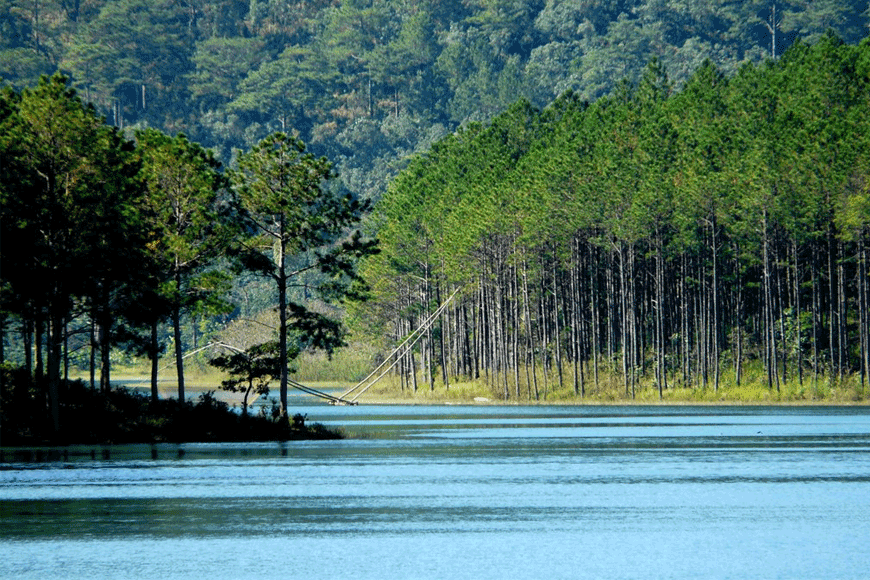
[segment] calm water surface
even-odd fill
[[[0,578],[265,579],[699,579],[867,579],[870,573],[870,408],[828,408],[393,406],[328,407],[302,407],[310,420],[346,429],[348,440],[278,444],[124,446],[24,453],[5,450],[0,467]]]

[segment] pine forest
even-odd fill
[[[48,416],[58,430],[64,379],[74,364],[108,393],[113,363],[148,360],[153,401],[161,359],[172,358],[179,400],[185,400],[185,358],[207,345],[223,344],[222,370],[239,375],[226,388],[266,394],[269,380],[278,385],[283,413],[294,362],[304,353],[366,351],[363,369],[343,381],[356,381],[381,362],[390,363],[393,389],[409,396],[476,386],[475,394],[507,401],[696,399],[797,400],[864,401],[870,393],[870,5],[864,1],[492,0],[309,0],[0,0],[0,198],[2,202],[2,310],[4,378],[20,372],[43,381]]]
[[[367,264],[377,299],[367,305],[400,336],[414,328],[421,316],[459,288],[438,326],[424,338],[422,353],[403,352],[408,388],[417,388],[415,369],[422,369],[429,387],[452,376],[482,377],[506,398],[539,399],[549,390],[570,388],[581,397],[618,377],[624,396],[632,399],[638,386],[653,386],[661,397],[671,386],[717,390],[724,379],[739,386],[751,367],[752,380],[777,393],[787,383],[799,386],[809,398],[820,381],[837,384],[855,374],[864,393],[870,361],[867,266],[870,218],[868,166],[870,42],[850,47],[834,36],[824,36],[816,45],[794,44],[780,60],[745,66],[728,78],[708,61],[678,91],[674,91],[659,62],[651,62],[637,85],[622,84],[610,95],[589,103],[568,92],[542,111],[521,100],[487,124],[471,124],[440,142],[400,174],[375,210],[382,253]]]

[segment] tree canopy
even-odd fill
[[[398,341],[442,297],[464,288],[439,332],[421,347],[418,362],[407,352],[404,373],[430,373],[440,365],[456,376],[486,376],[506,397],[539,397],[539,383],[552,380],[583,393],[591,372],[597,389],[600,369],[621,375],[625,394],[632,397],[641,381],[653,381],[661,396],[670,385],[718,388],[724,372],[732,384],[741,382],[745,365],[758,360],[770,390],[788,383],[838,383],[854,373],[866,389],[868,360],[867,194],[868,158],[868,40],[855,47],[828,33],[814,44],[796,43],[777,60],[745,65],[730,76],[706,60],[680,89],[675,89],[660,61],[651,61],[637,83],[623,83],[613,94],[590,103],[570,92],[541,110],[522,100],[488,122],[450,135],[408,163],[377,206],[375,216],[383,252],[366,263],[377,298],[368,306],[371,325]]]
[[[681,87],[707,58],[725,74],[734,75],[743,63],[780,57],[797,38],[814,44],[830,29],[851,45],[867,35],[867,4],[863,0],[777,1],[573,0],[403,1],[365,0],[355,2],[238,0],[168,2],[136,0],[6,0],[0,3],[0,77],[20,89],[37,83],[39,76],[61,70],[110,123],[120,127],[157,128],[171,135],[181,132],[214,151],[223,163],[230,164],[233,149],[248,149],[274,131],[294,133],[315,153],[332,159],[344,185],[361,198],[377,200],[410,155],[424,150],[444,134],[472,122],[487,122],[521,97],[541,109],[569,89],[588,102],[611,93],[623,78],[637,84],[649,59],[659,58],[674,87]]]
[[[282,346],[269,368],[281,365],[283,408],[286,412],[287,361],[302,348],[331,350],[341,343],[343,325],[335,316],[313,310],[307,300],[288,300],[288,281],[298,285],[305,297],[326,303],[359,296],[364,286],[355,269],[358,259],[373,252],[375,244],[353,230],[369,205],[327,183],[334,177],[330,162],[306,153],[304,143],[285,134],[274,134],[252,150],[238,153],[238,167],[227,177],[213,153],[179,133],[173,137],[154,129],[136,130],[135,141],[126,139],[118,128],[106,124],[61,75],[42,78],[36,88],[15,91],[5,87],[0,94],[0,260],[0,341],[7,343],[7,330],[19,337],[17,352],[23,356],[22,372],[27,379],[14,385],[22,398],[46,402],[49,431],[57,436],[63,427],[60,409],[71,356],[71,339],[90,352],[91,382],[99,366],[101,390],[109,394],[113,348],[126,345],[152,358],[151,401],[157,404],[157,360],[162,349],[157,328],[169,319],[178,377],[178,401],[185,400],[183,361],[196,342],[182,335],[182,323],[195,332],[194,318],[239,317],[240,309],[226,299],[232,282],[243,284],[250,273],[268,276],[281,291],[262,308],[278,305],[282,322],[273,339]],[[5,350],[0,350],[0,369],[5,379],[7,370]],[[288,348],[288,330],[294,333]]]

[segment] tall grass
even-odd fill
[[[760,362],[745,365],[741,383],[737,386],[733,373],[723,372],[718,390],[711,383],[683,385],[674,377],[670,377],[668,386],[660,395],[652,373],[641,377],[632,394],[627,392],[621,373],[600,369],[598,385],[593,384],[590,373],[586,373],[585,395],[575,394],[571,369],[564,369],[562,385],[558,384],[558,373],[551,371],[546,376],[538,369],[538,399],[534,398],[535,387],[526,382],[526,369],[521,369],[518,397],[513,372],[507,378],[509,396],[505,399],[505,377],[500,375],[471,381],[451,383],[447,390],[439,379],[433,392],[418,376],[419,387],[416,393],[406,387],[403,391],[397,377],[390,376],[371,388],[361,400],[446,401],[484,397],[494,401],[573,404],[588,403],[635,403],[770,404],[784,403],[797,404],[870,404],[870,390],[861,387],[859,375],[849,375],[840,383],[827,379],[815,382],[805,376],[802,383],[795,377],[777,387],[769,388]]]
[[[652,371],[640,378],[634,390],[634,396],[626,392],[622,374],[606,365],[600,365],[598,385],[593,383],[591,369],[585,369],[585,396],[574,393],[572,368],[565,367],[562,384],[558,384],[558,373],[552,368],[546,375],[537,367],[538,399],[534,398],[534,385],[526,382],[532,370],[520,369],[519,398],[516,393],[513,371],[507,377],[510,402],[560,403],[565,404],[592,403],[698,403],[753,404],[794,403],[862,404],[870,403],[870,389],[861,386],[859,375],[848,375],[840,382],[826,377],[814,383],[810,373],[806,373],[802,385],[795,376],[777,387],[769,388],[763,368],[759,360],[745,363],[740,386],[736,384],[734,374],[730,369],[723,369],[718,390],[711,383],[682,385],[678,376],[670,376],[661,398]],[[482,397],[494,401],[504,401],[505,376],[497,375],[473,380],[454,378],[446,389],[437,371],[434,391],[419,375],[417,392],[407,386],[403,389],[396,375],[390,373],[363,394],[359,401],[401,401],[410,402],[467,401]],[[368,344],[356,342],[335,352],[331,357],[321,352],[304,352],[292,363],[294,380],[307,384],[353,385],[368,375],[382,360],[380,350]],[[226,375],[202,361],[193,361],[185,367],[186,385],[192,391],[218,389]],[[145,360],[113,368],[113,382],[123,384],[127,381],[147,382],[151,371]],[[161,388],[171,390],[176,382],[175,367],[162,367],[159,377]],[[79,371],[73,377],[87,380],[86,371]],[[272,388],[277,388],[277,381],[273,381]]]
[[[295,369],[294,379],[301,382],[322,382],[356,383],[368,375],[382,361],[378,358],[378,350],[371,346],[363,343],[351,343],[350,345],[337,350],[330,356],[323,352],[305,351],[291,365]]]

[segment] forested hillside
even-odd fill
[[[542,108],[568,89],[587,101],[608,94],[619,80],[637,81],[650,58],[658,57],[677,87],[708,58],[726,74],[734,74],[741,63],[779,55],[799,36],[812,43],[830,27],[848,43],[855,43],[867,33],[867,1],[819,0],[707,0],[688,2],[673,0],[395,0],[213,0],[1,0],[0,5],[0,77],[19,88],[35,85],[39,76],[60,70],[71,76],[75,88],[117,127],[156,128],[172,135],[182,130],[190,139],[216,151],[224,164],[230,161],[233,148],[245,150],[275,130],[295,131],[313,150],[333,160],[346,186],[361,197],[377,199],[411,153],[425,151],[432,143],[465,122],[487,120],[522,97]]]
[[[863,391],[870,365],[870,291],[867,287],[868,155],[868,5],[865,1],[447,0],[305,1],[249,0],[0,0],[0,74],[7,86],[0,95],[0,192],[4,197],[3,309],[20,333],[25,367],[58,385],[68,359],[65,340],[78,331],[89,336],[91,369],[110,367],[110,348],[135,334],[141,353],[155,360],[171,344],[181,374],[183,353],[197,348],[203,321],[258,316],[290,294],[288,308],[305,340],[277,345],[284,361],[311,343],[329,348],[343,341],[342,327],[318,296],[358,297],[354,262],[374,249],[363,237],[343,238],[371,200],[377,209],[369,232],[380,237],[384,253],[366,263],[375,300],[352,315],[360,336],[397,343],[454,291],[457,297],[418,348],[400,357],[402,380],[450,383],[453,377],[484,377],[507,398],[539,398],[557,383],[582,395],[616,376],[628,397],[639,385],[712,387],[759,372],[771,393],[785,384],[835,385],[856,377]],[[316,251],[314,239],[283,247],[289,235],[267,218],[289,211],[254,181],[267,182],[268,165],[302,158],[323,185],[289,171],[278,180],[326,215],[309,215],[327,243]],[[288,271],[323,275],[288,287]],[[304,197],[324,185],[322,200]],[[42,77],[59,69],[70,77]]]
[[[870,353],[870,284],[867,267],[870,244],[870,41],[852,46],[829,34],[814,45],[794,44],[779,60],[744,65],[731,76],[706,61],[676,92],[659,61],[651,62],[636,85],[621,83],[611,95],[590,103],[570,92],[542,110],[522,100],[487,124],[472,124],[439,142],[398,176],[379,205],[376,218],[383,253],[368,262],[367,273],[377,296],[359,315],[397,343],[458,288],[459,292],[438,323],[424,335],[419,351],[402,351],[399,368],[408,389],[444,384],[462,377],[483,378],[505,399],[537,399],[556,389],[572,389],[578,397],[597,393],[616,376],[626,398],[653,384],[661,397],[671,387],[703,388],[714,393],[722,384],[761,383],[773,394],[788,384],[800,399],[845,387],[848,378],[857,398],[866,396]]]

